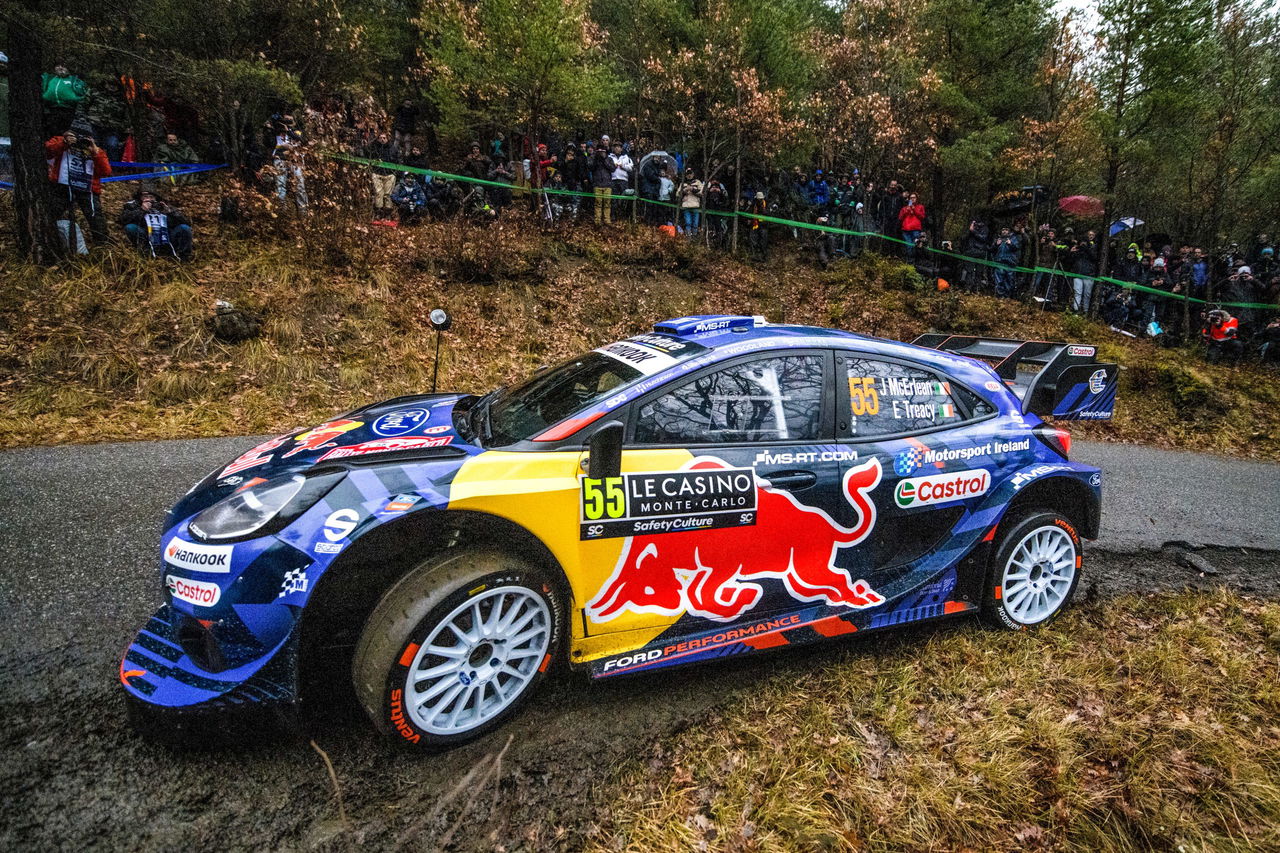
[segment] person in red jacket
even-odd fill
[[[62,135],[51,138],[44,144],[49,166],[48,175],[53,196],[54,210],[58,218],[74,223],[76,205],[80,208],[88,224],[92,244],[102,245],[107,242],[107,224],[100,200],[102,178],[113,174],[106,152],[97,146],[92,134],[92,128],[79,119]],[[68,226],[68,240],[71,246],[76,243]]]
[[[903,239],[907,245],[907,258],[914,259],[917,241],[924,229],[926,210],[924,206],[918,202],[918,196],[914,192],[909,195],[907,204],[899,210],[898,217]]]
[[[1202,330],[1202,337],[1207,347],[1207,359],[1211,364],[1226,360],[1236,364],[1243,354],[1243,344],[1238,338],[1238,320],[1221,308],[1209,311],[1204,317],[1206,323]]]

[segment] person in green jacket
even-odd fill
[[[165,142],[158,145],[155,151],[155,160],[159,163],[185,164],[198,163],[199,159],[195,152],[188,143],[180,139],[175,133],[169,132],[166,136]],[[181,175],[167,179],[172,183],[178,185],[184,185],[193,181],[195,175]]]
[[[45,73],[42,77],[42,98],[46,105],[48,132],[59,132],[69,126],[74,119],[78,108],[84,103],[88,95],[88,86],[82,79],[71,74],[64,65],[59,64],[54,67],[53,74]]]

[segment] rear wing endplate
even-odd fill
[[[977,359],[989,364],[1003,381],[1022,401],[1022,412],[1066,420],[1108,420],[1113,416],[1118,380],[1118,365],[1096,361],[1097,348],[1091,345],[940,334],[923,334],[913,341],[915,345]]]

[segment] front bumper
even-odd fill
[[[249,705],[292,704],[297,701],[297,623],[276,645],[247,661],[228,669],[212,672],[205,668],[188,653],[180,633],[187,616],[166,603],[152,617],[127,648],[120,664],[120,679],[130,697],[150,706],[178,711],[209,712]]]

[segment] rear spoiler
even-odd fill
[[[953,353],[987,362],[1005,383],[1022,401],[1022,412],[1068,420],[1108,420],[1113,416],[1118,380],[1118,364],[1096,362],[1097,347],[1088,345],[940,334],[923,334],[913,341],[913,345]]]

